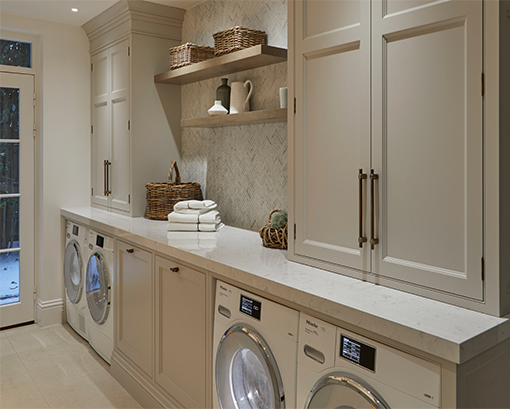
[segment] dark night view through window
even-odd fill
[[[8,40],[4,39],[0,39],[0,64],[3,65],[31,68],[32,67],[31,50],[32,44],[24,42]]]

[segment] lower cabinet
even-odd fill
[[[156,370],[155,381],[186,408],[206,408],[206,382],[207,336],[206,319],[207,315],[206,302],[206,275],[202,273],[169,260],[156,256],[155,260],[156,300]]]
[[[152,253],[138,248],[118,240],[117,245],[117,286],[116,325],[116,348],[120,351],[151,378],[153,373],[154,317],[153,310],[154,289]]]

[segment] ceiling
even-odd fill
[[[50,21],[78,26],[82,25],[103,11],[117,2],[119,0],[0,0],[0,12],[25,16]],[[151,2],[171,6],[188,9],[204,1],[205,0],[151,0]],[[77,8],[79,12],[72,12],[70,8]]]

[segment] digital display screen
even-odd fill
[[[261,302],[251,299],[241,294],[240,307],[240,312],[241,312],[250,316],[260,321],[261,315]]]
[[[96,245],[99,247],[103,248],[104,246],[104,237],[103,237],[99,235],[97,235],[96,240]]]
[[[343,335],[341,336],[340,356],[365,368],[375,372],[375,355],[376,349],[363,343]]]
[[[74,224],[72,230],[73,235],[78,236],[79,234],[79,226],[75,225]]]

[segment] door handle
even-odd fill
[[[172,267],[170,268],[169,269],[169,270],[175,273],[178,273],[179,271],[179,267]]]
[[[367,179],[367,174],[364,174],[362,169],[359,169],[358,180],[359,178],[359,235],[358,240],[359,244],[359,248],[363,248],[363,243],[367,242],[367,237],[363,237],[363,180]]]
[[[107,188],[107,160],[104,160],[103,163],[103,167],[104,185],[104,196],[106,196],[108,195]]]
[[[110,170],[111,162],[107,160],[105,161],[106,165],[106,195],[110,195],[111,194],[110,185]]]
[[[379,242],[378,238],[375,238],[375,198],[374,200],[375,192],[375,181],[379,179],[379,175],[374,173],[374,169],[371,169],[370,179],[371,181],[371,236],[370,245],[371,243],[371,248],[373,251],[375,247]]]
[[[132,248],[128,248],[130,249],[126,249],[126,252],[130,254],[134,253],[134,249]]]

